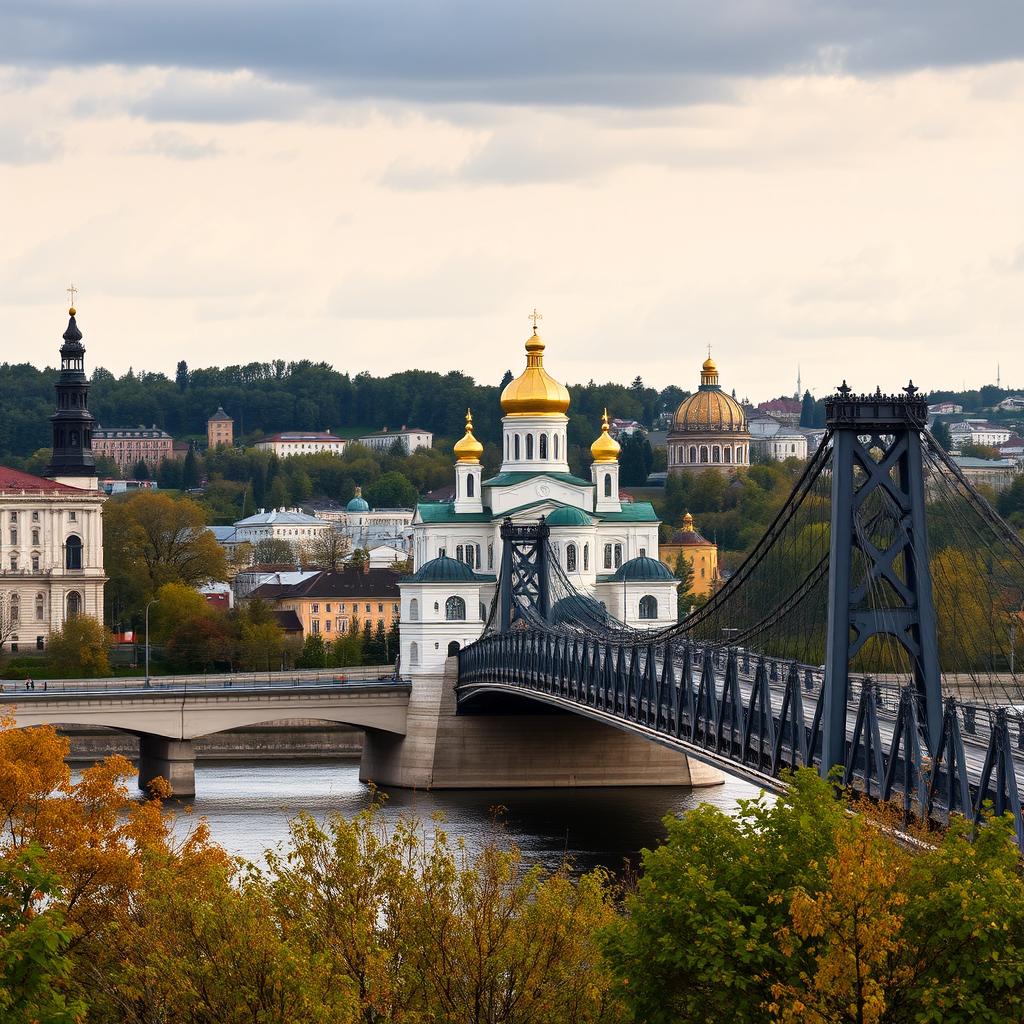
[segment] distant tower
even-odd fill
[[[798,401],[802,400],[803,393],[800,366],[798,363],[798,369],[796,393],[794,397]]]
[[[1001,367],[999,363],[997,363],[997,370],[996,387],[1001,389]]]
[[[60,375],[56,384],[57,410],[50,418],[52,425],[52,459],[44,474],[48,477],[60,483],[85,489],[98,489],[98,481],[92,445],[93,418],[87,408],[89,385],[84,369],[85,348],[82,344],[82,335],[76,323],[76,309],[72,306],[69,310],[69,324],[63,335]]]
[[[230,447],[233,443],[233,420],[224,410],[222,406],[218,406],[216,411],[207,421],[207,435],[208,447],[212,449],[222,445]]]

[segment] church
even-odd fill
[[[61,349],[61,370],[56,386],[57,409],[51,418],[53,445],[51,461],[43,477],[0,466],[0,647],[11,651],[43,649],[51,632],[61,629],[66,620],[84,613],[102,621],[104,576],[101,508],[106,495],[99,490],[92,445],[93,420],[87,406],[89,385],[84,368],[84,347],[73,307]]]
[[[592,598],[611,616],[638,628],[662,627],[676,622],[676,580],[658,557],[658,518],[651,503],[621,501],[619,487],[619,444],[610,436],[607,412],[591,450],[593,458],[589,481],[570,474],[567,446],[569,393],[544,367],[545,344],[535,329],[526,343],[526,368],[502,391],[502,463],[498,474],[482,480],[482,443],[474,436],[471,412],[467,412],[465,434],[454,446],[455,495],[453,501],[418,504],[412,521],[414,573],[401,583],[401,664],[403,673],[414,675],[440,672],[447,656],[481,636],[494,597],[501,558],[501,522],[535,523],[543,517],[550,530],[550,546],[562,572],[577,591]]]

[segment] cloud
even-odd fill
[[[549,105],[584,103],[640,107],[705,99],[735,76],[763,77],[787,73],[877,75],[934,67],[996,63],[1024,56],[1024,6],[1017,0],[993,0],[981,7],[953,0],[741,0],[711,4],[703,0],[636,0],[628,6],[614,0],[522,0],[515,4],[481,3],[477,0],[290,0],[178,0],[174,3],[145,4],[132,0],[7,0],[0,11],[0,60],[23,66],[119,65],[246,73],[256,80],[300,86],[323,98],[371,97],[416,102],[474,102]],[[151,105],[147,116],[234,120],[247,115],[247,98],[207,107],[206,98],[197,94]],[[274,116],[286,116],[295,98],[262,96]]]
[[[156,132],[145,142],[136,147],[133,152],[140,154],[165,156],[179,160],[194,160],[215,157],[222,153],[222,148],[212,142],[200,142],[180,132],[168,130]]]

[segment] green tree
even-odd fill
[[[59,674],[65,677],[98,677],[111,675],[108,652],[113,645],[113,637],[96,618],[85,615],[80,615],[66,620],[62,628],[50,634],[47,646],[49,658]]]
[[[620,478],[623,486],[644,486],[653,464],[653,454],[648,439],[640,432],[636,432],[621,439],[620,466]]]
[[[219,665],[231,663],[232,647],[231,636],[223,613],[214,612],[204,616],[185,619],[176,626],[167,641],[166,652],[167,660],[175,670],[186,672],[197,671],[210,671]]]
[[[296,663],[297,667],[312,669],[322,668],[326,667],[328,659],[328,653],[322,634],[311,634],[305,637],[301,654]]]
[[[366,497],[372,508],[413,508],[418,501],[419,496],[415,487],[404,475],[398,472],[390,472],[382,474],[379,479],[368,487]]]
[[[252,546],[252,560],[254,565],[271,565],[294,564],[296,560],[296,554],[293,545],[283,538],[270,537],[259,540]]]
[[[367,664],[378,665],[388,664],[388,642],[383,620],[378,620],[375,627],[370,641],[367,647],[365,659]]]
[[[195,451],[194,446],[190,445],[184,460],[182,472],[182,487],[186,489],[193,489],[199,486],[200,479],[200,470],[199,461]]]
[[[187,392],[189,380],[189,375],[187,363],[184,359],[177,363],[175,383],[180,393]]]
[[[336,638],[333,647],[333,658],[334,664],[340,667],[349,667],[363,664],[363,634],[358,619],[353,619],[347,631]]]
[[[212,609],[202,594],[193,588],[180,583],[168,583],[159,587],[155,594],[156,602],[152,607],[150,618],[150,638],[156,643],[164,644],[181,624],[198,618],[204,618],[212,615]]]
[[[799,425],[804,428],[811,428],[815,426],[815,402],[809,390],[805,390],[801,403],[801,409]]]
[[[244,623],[241,628],[239,656],[242,668],[257,671],[274,671],[282,668],[282,660],[285,650],[285,638],[283,630],[276,622],[270,621],[259,624]]]
[[[150,480],[150,472],[149,467],[145,460],[141,459],[134,464],[132,471],[132,478],[138,480]]]
[[[946,452],[951,452],[953,448],[953,439],[947,423],[940,420],[936,420],[931,428],[931,432],[935,439]]]
[[[680,551],[677,555],[672,574],[680,581],[677,587],[677,613],[680,620],[689,614],[690,607],[693,602],[693,592],[694,572],[692,562],[686,558],[684,552]]]

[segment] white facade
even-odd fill
[[[257,441],[253,446],[258,449],[271,451],[280,457],[289,457],[295,455],[305,455],[323,452],[339,455],[343,453],[347,441],[326,432],[282,432]]]
[[[67,618],[84,613],[103,622],[103,534],[101,509],[106,496],[98,490],[78,488],[0,467],[0,636],[5,650],[26,650],[44,646],[50,633],[61,628]]]
[[[379,451],[389,451],[396,439],[402,442],[408,455],[419,448],[432,448],[433,438],[432,432],[419,428],[411,428],[403,427],[399,430],[393,431],[385,430],[357,438],[357,442],[369,448]]]
[[[752,438],[751,446],[755,450],[760,450],[767,458],[777,461],[782,461],[789,458],[794,458],[806,460],[808,455],[808,441],[805,434],[780,426],[779,430],[769,435]]]
[[[1013,432],[1010,428],[979,419],[969,419],[962,421],[948,424],[955,451],[959,450],[963,445],[968,444],[983,446],[997,447],[1008,441]]]
[[[279,539],[297,545],[313,540],[335,529],[331,523],[306,514],[297,508],[281,508],[268,510],[261,509],[255,514],[239,521],[234,524],[235,531],[233,541],[235,545],[245,542],[255,544],[262,540]]]

